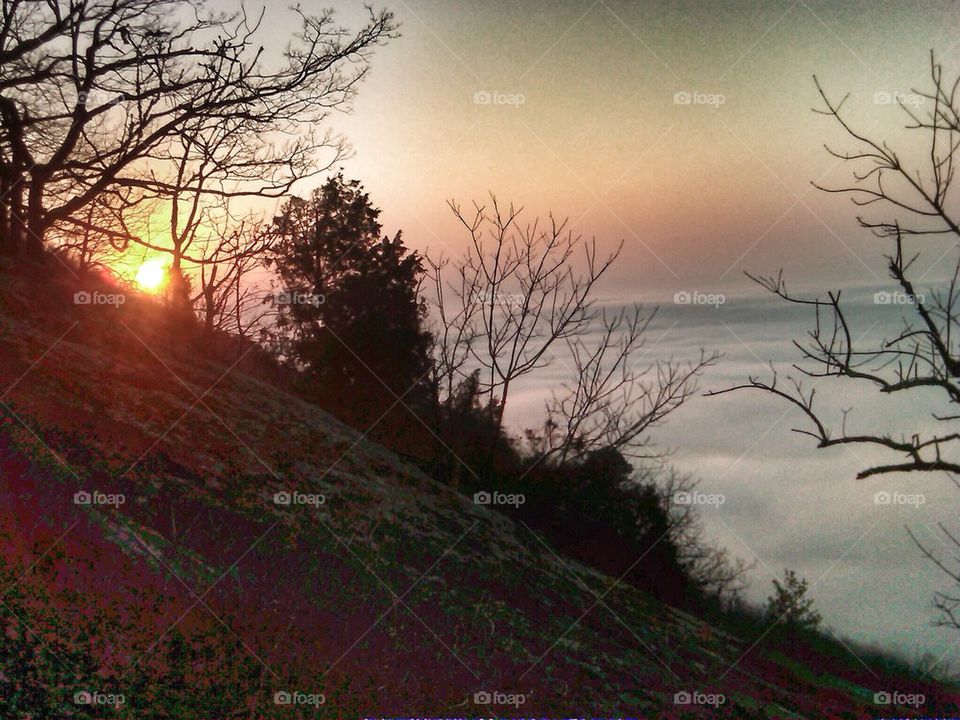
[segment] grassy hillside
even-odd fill
[[[624,715],[639,717],[858,717],[951,714],[960,696],[955,689],[906,679],[887,667],[868,667],[840,646],[803,647],[730,634],[556,554],[527,528],[434,482],[319,409],[247,374],[245,361],[202,359],[190,342],[172,340],[158,307],[130,295],[122,305],[73,303],[76,286],[69,277],[40,280],[0,267],[0,532],[3,550],[0,560],[0,713],[3,717],[262,718],[425,714],[437,716]],[[875,692],[925,695],[920,710],[874,704]],[[725,699],[719,706],[673,703],[677,692],[698,693],[697,700]],[[297,493],[303,504],[275,502],[281,492]]]

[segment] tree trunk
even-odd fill
[[[46,229],[46,220],[43,205],[43,194],[46,178],[36,171],[31,178],[28,194],[24,232],[22,237],[23,243],[23,256],[29,259],[36,260],[42,259],[44,254],[44,237]]]
[[[3,200],[2,250],[3,254],[13,257],[21,256],[23,248],[24,224],[25,220],[23,212],[23,178],[12,172],[4,177],[4,190],[6,194]]]
[[[9,169],[5,166],[0,167],[0,255],[5,256],[11,256],[15,255],[15,248],[11,248],[10,223],[10,216],[7,196],[11,188],[9,180]]]
[[[203,288],[204,304],[204,333],[207,338],[212,337],[214,330],[215,310],[215,304],[214,289],[212,281]]]

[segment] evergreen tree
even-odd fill
[[[409,412],[425,415],[432,399],[429,352],[430,334],[423,328],[427,309],[417,290],[423,269],[421,256],[405,247],[399,231],[392,239],[382,234],[379,213],[358,181],[346,181],[341,174],[332,177],[308,199],[291,198],[274,221],[275,240],[270,260],[283,286],[275,298],[278,310],[278,337],[282,354],[309,375],[311,391],[317,401],[343,420],[364,431],[375,424],[371,435],[394,448],[414,453],[423,449],[410,446],[415,437],[421,445],[423,426]]]
[[[820,614],[812,608],[813,600],[807,596],[808,584],[806,580],[798,576],[794,570],[785,569],[783,583],[774,578],[774,594],[768,598],[767,615],[770,621],[797,628],[812,630],[819,626],[821,619]]]

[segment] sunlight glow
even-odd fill
[[[146,292],[156,292],[164,285],[167,280],[167,267],[162,258],[154,258],[144,262],[138,269],[135,278],[135,282],[140,289]]]

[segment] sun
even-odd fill
[[[135,282],[139,288],[147,292],[156,292],[163,286],[167,279],[167,267],[161,258],[153,258],[142,263],[136,273]]]

